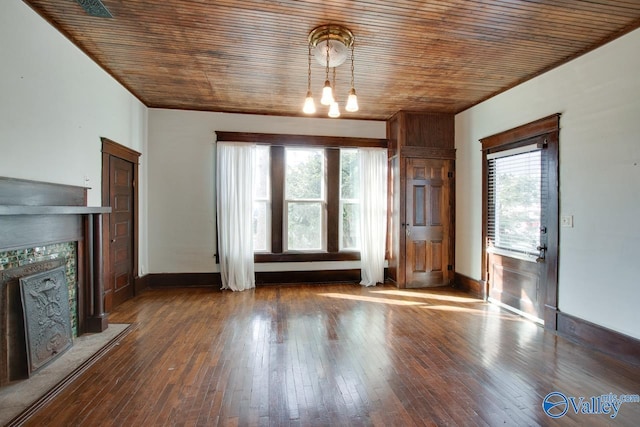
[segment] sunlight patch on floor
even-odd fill
[[[433,310],[467,313],[484,317],[498,318],[500,319],[512,321],[523,321],[524,319],[520,316],[505,314],[497,313],[493,313],[490,311],[479,309],[468,308],[448,305],[427,305],[421,308]]]
[[[483,302],[482,300],[473,298],[436,294],[438,293],[420,292],[413,291],[395,290],[375,290],[370,293],[380,294],[401,296],[418,298],[427,299],[432,299],[436,300],[453,302],[466,303],[474,303]]]
[[[410,306],[417,306],[426,305],[426,302],[421,302],[407,301],[384,298],[369,297],[365,296],[357,295],[352,295],[336,293],[322,293],[317,295],[331,298],[355,300],[359,301],[380,303],[385,304],[395,305]]]

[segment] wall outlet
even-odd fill
[[[562,216],[561,217],[561,226],[564,227],[572,228],[573,226],[573,215],[564,215]]]

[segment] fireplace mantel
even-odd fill
[[[108,327],[108,314],[104,312],[104,277],[109,265],[102,248],[103,244],[102,215],[111,213],[111,207],[87,207],[87,188],[83,187],[11,178],[0,177],[0,251],[17,250],[67,242],[77,242],[78,322],[78,334],[89,332],[101,332]]]
[[[27,215],[81,215],[111,213],[111,207],[96,207],[74,206],[37,206],[15,205],[0,205],[0,215],[4,216]]]

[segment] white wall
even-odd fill
[[[143,153],[141,160],[141,206],[146,205],[146,158],[147,108],[56,30],[21,1],[0,1],[0,176],[19,178],[90,187],[88,201],[90,206],[99,206],[101,202],[101,137],[106,137]],[[140,247],[141,263],[146,263],[146,227],[142,226]],[[145,224],[143,213],[141,213],[141,224]]]
[[[386,122],[279,117],[155,109],[149,109],[149,273],[209,272],[218,271],[215,261],[214,163],[215,131],[228,131],[361,137],[386,138]],[[359,268],[359,262],[317,262],[313,263],[256,264],[256,271],[281,271],[327,269]]]
[[[561,311],[640,339],[640,285],[640,86],[640,30],[636,30],[590,53],[456,115],[457,178],[456,201],[456,271],[476,279],[481,278],[481,202],[482,186],[481,171],[482,161],[479,139],[558,112],[562,113],[560,121],[560,215],[574,215],[574,228],[560,228],[559,281],[559,307]]]

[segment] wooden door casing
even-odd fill
[[[543,321],[546,329],[557,330],[559,219],[559,128],[560,114],[555,114],[536,121],[487,137],[480,140],[484,154],[483,169],[483,240],[482,280],[487,284],[487,294],[492,301],[497,302],[508,308],[512,308],[539,321]],[[536,145],[545,151],[541,167],[541,185],[546,189],[545,202],[541,216],[540,231],[540,255],[536,261],[523,259],[491,250],[488,231],[489,212],[488,181],[488,166],[487,155],[509,149],[522,147]]]
[[[413,158],[408,158],[406,166],[406,200],[404,229],[406,254],[405,261],[405,284],[406,288],[438,286],[448,285],[452,279],[452,269],[449,257],[450,249],[451,206],[450,202],[451,194],[449,182],[451,178],[452,166],[452,160]]]
[[[392,231],[388,233],[387,244],[387,248],[388,270],[389,278],[399,285],[403,285],[402,279],[404,276],[402,260],[401,247],[402,237],[399,232],[392,232],[400,228],[401,219],[401,205],[400,190],[401,186],[399,177],[400,173],[400,159],[397,155],[389,158],[389,181],[388,190],[389,194],[388,201],[388,230]]]

